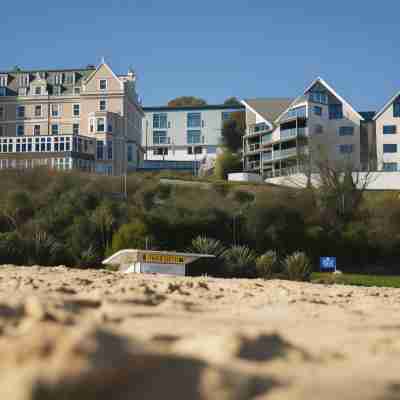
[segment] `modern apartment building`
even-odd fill
[[[254,122],[248,125],[244,146],[244,170],[250,172],[258,172],[265,178],[288,175],[299,172],[305,162],[310,163],[322,156],[334,162],[351,162],[353,169],[361,169],[361,158],[360,132],[361,122],[365,120],[357,111],[321,78],[317,78],[301,95],[289,104],[289,100],[271,100],[272,104],[278,104],[271,115],[256,109],[258,104],[244,101],[246,108],[247,119]],[[283,109],[277,117],[280,105]]]
[[[381,170],[391,172],[400,171],[400,91],[375,115],[374,119],[376,126],[376,147],[378,170]]]
[[[293,100],[288,98],[260,98],[258,99],[247,99],[242,102],[246,109],[246,133],[243,139],[243,170],[252,173],[262,174],[262,143],[264,134],[273,130],[275,126],[274,121],[289,107]]]
[[[135,74],[131,71],[126,75],[118,77],[104,61],[96,69],[93,65],[82,69],[54,70],[39,70],[31,71],[16,69],[10,71],[0,72],[0,168],[28,168],[41,165],[62,169],[77,169],[111,175],[119,175],[137,167],[142,157],[141,138],[143,112],[135,88]]]
[[[197,170],[200,164],[215,158],[221,145],[223,122],[229,119],[232,112],[244,112],[246,107],[239,105],[210,105],[191,107],[144,107],[145,117],[143,125],[142,146],[146,150],[144,165],[144,169],[155,169]]]

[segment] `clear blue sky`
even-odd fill
[[[8,69],[15,65],[33,69],[50,67],[71,68],[99,63],[103,55],[117,73],[125,73],[131,64],[139,75],[138,88],[145,105],[160,105],[179,95],[196,95],[204,98],[210,103],[217,103],[232,95],[240,97],[296,96],[317,76],[322,76],[359,110],[373,110],[381,107],[400,87],[399,15],[400,2],[390,0],[377,2],[345,0],[323,1],[307,0],[302,2],[288,0],[279,2],[264,0],[232,1],[222,0],[114,0],[110,1],[76,0],[62,1],[39,0],[35,1],[7,1],[1,4],[0,45],[0,69]]]

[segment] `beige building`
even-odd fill
[[[364,118],[330,86],[322,78],[317,78],[304,92],[301,96],[290,102],[286,99],[273,100],[274,110],[268,114],[268,104],[262,104],[263,109],[257,110],[257,102],[244,101],[248,121],[247,132],[244,143],[244,171],[259,173],[265,178],[295,174],[302,168],[305,162],[314,161],[321,157],[326,158],[334,162],[350,162],[355,170],[362,169],[361,160],[360,127]],[[279,109],[287,101],[286,107],[276,116]]]
[[[400,91],[375,115],[376,133],[376,149],[378,169],[389,172],[393,172],[400,171]]]
[[[141,137],[143,112],[136,92],[135,83],[136,77],[132,71],[123,76],[117,76],[104,61],[96,69],[93,65],[83,69],[26,71],[18,69],[0,73],[0,168],[28,168],[41,165],[62,169],[76,169],[110,175],[119,175],[136,168],[142,158]]]

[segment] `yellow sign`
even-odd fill
[[[143,256],[143,262],[147,263],[166,264],[185,264],[185,259],[183,256],[167,255],[160,254],[144,253]]]

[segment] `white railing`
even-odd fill
[[[294,166],[292,167],[288,167],[280,169],[272,170],[268,171],[263,174],[266,179],[271,178],[277,177],[288,176],[300,173],[302,173],[302,168],[298,166]]]
[[[257,169],[261,169],[260,168],[261,163],[258,161],[252,161],[254,162],[249,162],[248,164],[248,168],[251,170]]]
[[[297,149],[295,146],[294,148],[279,150],[274,150],[273,153],[273,157],[276,161],[276,159],[284,158],[297,155]]]
[[[250,144],[252,145],[248,145],[247,150],[248,152],[252,152],[256,151],[260,149],[260,144]]]
[[[281,140],[290,138],[299,137],[303,137],[307,135],[307,131],[306,128],[302,127],[303,128],[296,128],[281,130],[280,133],[280,138]]]
[[[271,161],[273,158],[272,152],[267,152],[269,153],[263,153],[262,156],[262,160],[265,161]]]

